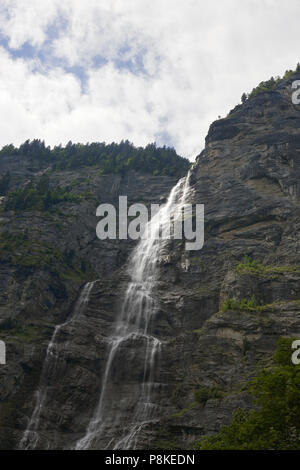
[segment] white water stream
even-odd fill
[[[47,399],[49,378],[51,378],[55,372],[58,357],[57,348],[57,343],[58,335],[62,328],[74,321],[83,310],[88,303],[89,299],[94,283],[93,281],[85,285],[77,302],[74,313],[70,319],[60,325],[56,326],[53,334],[48,346],[39,384],[36,394],[36,402],[35,407],[26,429],[19,444],[19,449],[35,449],[39,439],[39,428],[41,413]]]
[[[124,300],[122,310],[115,324],[112,335],[108,339],[108,355],[102,381],[102,386],[98,404],[88,425],[85,436],[76,443],[75,448],[79,450],[93,448],[97,440],[105,434],[111,423],[119,424],[121,419],[120,411],[114,405],[113,400],[109,392],[109,385],[112,380],[114,359],[118,353],[123,354],[123,360],[127,362],[126,353],[126,348],[122,347],[127,341],[144,341],[146,345],[145,351],[143,377],[137,402],[135,404],[131,418],[124,428],[123,435],[118,438],[114,436],[109,442],[108,447],[116,449],[136,449],[140,432],[144,427],[156,419],[159,411],[158,405],[154,403],[152,398],[155,385],[155,371],[161,348],[161,341],[151,333],[152,321],[158,309],[158,305],[155,296],[155,288],[157,284],[159,272],[159,263],[168,240],[160,236],[162,232],[167,231],[170,223],[170,217],[181,219],[181,209],[185,203],[189,192],[189,176],[180,180],[172,190],[167,201],[151,219],[146,228],[148,236],[141,239],[131,255],[128,267],[128,272],[130,279]]]

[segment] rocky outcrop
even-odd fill
[[[227,117],[212,124],[207,137],[205,150],[198,156],[192,177],[194,193],[193,202],[205,203],[205,243],[201,252],[189,253],[189,271],[181,272],[176,285],[180,290],[180,309],[186,322],[181,333],[177,335],[174,348],[183,353],[170,359],[173,397],[170,401],[174,407],[164,418],[164,435],[160,433],[160,445],[170,445],[170,440],[179,448],[192,446],[194,441],[204,434],[214,433],[231,421],[233,412],[239,407],[247,409],[252,406],[250,397],[245,391],[245,384],[258,370],[269,362],[280,336],[299,336],[299,293],[300,269],[299,234],[299,194],[298,190],[300,155],[300,136],[299,129],[300,109],[291,103],[292,81],[300,77],[296,76],[279,83],[274,91],[260,94],[234,109]],[[254,297],[261,306],[257,311],[240,309],[221,312],[225,299],[233,299],[237,302]],[[237,269],[246,254],[265,267],[257,270],[241,266]],[[196,304],[191,308],[191,299],[196,299]],[[197,389],[207,392],[197,394]]]
[[[138,448],[173,449],[191,448],[202,435],[216,432],[232,419],[233,412],[240,407],[248,409],[253,406],[245,384],[260,368],[269,363],[280,336],[300,336],[300,246],[299,242],[300,212],[299,178],[300,174],[300,109],[291,102],[291,81],[300,78],[299,74],[277,84],[274,91],[261,93],[235,108],[227,117],[212,124],[207,137],[205,150],[198,156],[191,177],[191,202],[205,204],[205,242],[202,251],[186,252],[182,242],[172,242],[161,261],[159,281],[156,294],[160,307],[153,324],[153,332],[163,343],[157,374],[160,385],[156,390],[154,399],[160,408],[160,419],[145,428],[139,438]],[[101,241],[97,239],[95,209],[100,202],[116,202],[120,194],[128,195],[129,202],[162,202],[177,179],[131,173],[124,176],[97,175],[97,171],[84,168],[81,172],[49,172],[50,179],[63,186],[70,186],[82,198],[80,203],[64,203],[53,213],[1,213],[1,230],[26,232],[31,242],[31,256],[41,257],[41,266],[28,263],[17,247],[12,260],[1,264],[0,338],[8,343],[8,364],[0,367],[1,448],[16,448],[32,413],[47,347],[55,326],[72,317],[82,286],[89,281],[94,281],[89,301],[74,321],[62,328],[57,339],[57,363],[48,378],[48,394],[40,419],[38,448],[70,448],[83,436],[99,398],[107,354],[107,340],[120,309],[127,282],[126,262],[134,245],[132,241]],[[128,341],[125,354],[115,357],[111,398],[117,408],[123,396],[122,409],[130,416],[140,381],[141,359],[145,346],[141,341],[140,349],[132,350]],[[40,246],[56,250],[55,270],[45,267],[44,253]],[[23,178],[34,177],[34,168],[17,167],[16,182]],[[237,305],[252,298],[256,300],[257,308],[246,309]],[[246,255],[260,267],[251,269],[243,260]],[[234,299],[237,308],[225,307],[228,299]],[[107,446],[112,436],[108,435],[99,446]],[[113,432],[121,432],[122,423]],[[1,171],[9,164],[3,161]],[[114,396],[114,387],[120,390]],[[73,254],[68,266],[71,249]]]
[[[102,176],[94,169],[85,168],[80,171],[47,172],[51,182],[54,186],[68,187],[81,198],[79,203],[62,203],[52,212],[1,212],[1,235],[5,234],[5,238],[0,240],[0,246],[3,257],[1,265],[0,338],[7,343],[7,364],[0,369],[0,393],[1,407],[0,444],[3,449],[18,446],[36,402],[35,394],[39,387],[47,348],[56,326],[66,322],[66,326],[60,330],[57,339],[59,361],[49,378],[49,408],[46,404],[41,417],[41,447],[64,447],[74,441],[77,429],[84,429],[90,413],[98,398],[105,358],[105,339],[119,309],[126,280],[122,269],[135,242],[128,240],[99,240],[96,235],[96,207],[103,202],[118,205],[119,195],[127,195],[129,205],[136,202],[161,204],[176,182],[176,178],[145,175],[131,171],[122,177],[117,175]],[[95,281],[89,303],[76,320],[71,322],[80,293],[88,281]],[[15,185],[22,185],[22,170],[15,172],[13,165],[9,160],[1,171],[9,170],[13,177]],[[27,162],[25,181],[38,179],[41,174]],[[7,244],[7,238],[17,242]]]

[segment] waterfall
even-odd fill
[[[155,382],[157,365],[162,345],[160,340],[151,334],[152,322],[158,309],[158,303],[155,297],[155,288],[157,284],[159,272],[158,264],[168,241],[159,235],[168,229],[171,216],[179,218],[181,214],[181,209],[184,204],[189,193],[189,175],[185,178],[181,179],[171,191],[167,201],[152,218],[146,226],[147,237],[142,237],[131,255],[127,269],[130,280],[128,285],[120,314],[115,323],[112,335],[108,339],[108,356],[102,380],[102,386],[98,404],[89,423],[84,437],[76,443],[75,449],[80,450],[91,448],[102,436],[106,437],[112,428],[122,428],[122,434],[118,437],[113,435],[106,447],[117,449],[136,449],[139,435],[144,426],[155,421],[158,417],[159,407],[153,400],[153,392],[158,384]],[[122,416],[118,408],[122,407],[122,395],[118,403],[113,400],[110,392],[113,382],[113,363],[119,353],[125,363],[131,359],[126,356],[128,341],[133,346],[140,347],[141,341],[144,345],[144,355],[142,380],[130,422],[121,422]]]
[[[94,282],[89,282],[84,287],[76,304],[73,316],[65,322],[55,327],[52,337],[48,345],[45,359],[42,370],[39,386],[36,392],[36,398],[35,407],[26,429],[19,444],[19,449],[33,449],[37,446],[39,438],[39,426],[41,413],[47,399],[49,378],[53,376],[56,370],[56,366],[58,358],[57,345],[58,345],[57,341],[59,333],[63,328],[75,320],[89,302],[90,294],[93,288]]]

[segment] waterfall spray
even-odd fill
[[[84,437],[76,443],[75,448],[79,450],[91,448],[106,432],[113,424],[117,426],[121,419],[120,413],[114,409],[114,405],[108,392],[113,373],[112,368],[117,354],[122,352],[122,348],[126,342],[145,341],[143,377],[138,398],[134,408],[131,421],[127,425],[121,436],[112,438],[107,446],[116,449],[136,449],[140,432],[146,425],[158,418],[159,406],[153,402],[153,391],[155,387],[156,367],[162,345],[160,340],[151,333],[153,319],[158,309],[158,304],[154,292],[158,279],[159,271],[158,266],[163,251],[168,241],[158,235],[170,226],[170,217],[178,218],[189,194],[189,176],[181,179],[171,191],[167,201],[147,224],[146,228],[148,236],[141,239],[133,252],[128,264],[128,272],[130,279],[126,292],[121,312],[115,324],[113,333],[108,339],[108,356],[102,380],[102,387],[98,404],[89,423]]]
[[[70,319],[60,325],[56,326],[53,334],[48,346],[40,380],[39,386],[36,392],[36,401],[34,410],[19,445],[19,449],[29,450],[30,449],[35,449],[39,440],[39,428],[41,413],[47,399],[49,378],[55,373],[58,358],[57,349],[57,341],[59,333],[63,328],[75,320],[82,311],[83,309],[88,303],[94,282],[89,282],[84,287],[75,308],[74,313]]]

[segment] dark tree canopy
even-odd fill
[[[32,141],[28,140],[17,148],[12,145],[8,145],[2,148],[0,152],[0,158],[5,157],[23,156],[41,163],[41,165],[49,165],[55,170],[74,169],[86,166],[97,166],[104,174],[113,173],[123,173],[129,170],[134,170],[155,175],[184,176],[188,170],[190,165],[189,159],[180,157],[173,148],[165,147],[157,147],[155,143],[148,144],[146,147],[136,147],[128,141],[121,141],[119,144],[115,143],[107,144],[98,142],[83,144],[70,142],[64,147],[60,145],[56,146],[52,149],[46,145],[43,141],[36,139]]]

